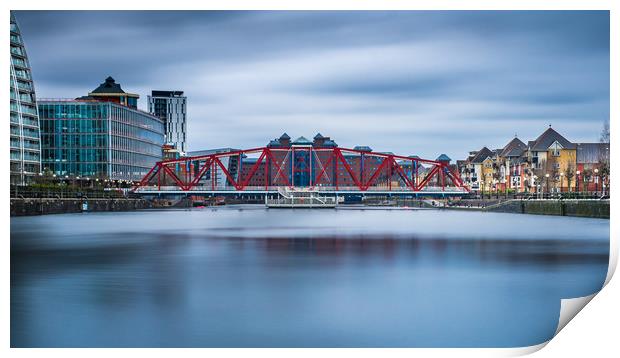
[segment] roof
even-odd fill
[[[183,96],[184,91],[168,91],[156,90],[152,90],[151,94],[153,98],[154,97],[174,97]]]
[[[442,154],[438,157],[437,157],[436,161],[448,161],[448,163],[452,159],[445,154]]]
[[[324,147],[337,147],[338,145],[332,140],[326,140],[323,144]]]
[[[324,137],[319,133],[317,133],[314,137],[313,139],[323,139]]]
[[[553,129],[550,127],[538,137],[530,147],[530,150],[535,151],[546,151],[553,143],[557,141],[564,149],[576,149],[576,144],[572,143],[565,138]]]
[[[486,147],[484,147],[480,150],[479,150],[477,154],[472,158],[471,162],[474,163],[481,163],[488,157],[493,157],[494,153]]]
[[[516,137],[515,137],[507,144],[506,145],[499,154],[499,156],[504,157],[516,157],[521,156],[522,153],[527,149],[527,145],[521,141],[521,140]]]
[[[356,146],[352,149],[359,151],[370,152],[372,152],[372,148],[371,148],[368,146]]]
[[[591,164],[598,163],[605,158],[609,158],[609,153],[610,143],[577,143],[576,146],[577,151],[576,160],[577,163],[584,163]]]
[[[296,139],[296,140],[292,142],[292,144],[297,145],[310,145],[313,143],[306,138],[302,136]]]
[[[286,132],[282,134],[279,139],[290,139],[290,137]]]
[[[96,89],[91,92],[96,94],[99,93],[111,94],[116,93],[121,94],[126,92],[122,90],[120,84],[117,84],[114,79],[110,76],[106,78],[105,82],[100,84]]]
[[[227,147],[223,148],[218,148],[202,150],[195,151],[191,151],[187,152],[187,155],[191,157],[194,156],[199,156],[215,154],[239,151],[239,149],[238,149]]]

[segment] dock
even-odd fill
[[[265,205],[269,208],[335,208],[338,206],[339,196],[321,196],[317,190],[305,188],[278,188],[277,197],[273,198],[265,197]]]

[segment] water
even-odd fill
[[[385,210],[369,209],[307,210],[265,209],[260,206],[232,206],[210,209],[146,211],[122,213],[90,213],[11,218],[11,346],[16,347],[511,347],[538,344],[553,337],[559,316],[560,299],[588,295],[601,289],[607,270],[609,247],[609,220],[438,210]]]

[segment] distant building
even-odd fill
[[[476,191],[506,190],[510,189],[516,192],[544,193],[552,192],[593,191],[609,193],[609,143],[574,143],[569,141],[550,126],[534,140],[525,143],[516,137],[507,143],[502,149],[490,150],[485,147],[478,151],[471,151],[466,160],[457,160],[457,165],[465,184]]]
[[[204,173],[197,183],[200,185],[208,185],[212,183],[215,189],[221,189],[231,185],[223,169],[218,165],[211,165]],[[237,181],[238,176],[239,160],[239,156],[224,156],[219,158],[222,164],[226,169],[234,180]],[[215,149],[211,149],[198,151],[193,151],[186,153],[190,157],[206,156],[214,154],[235,152],[239,149],[229,148],[219,148]],[[203,159],[195,161],[196,163],[192,169],[193,178],[195,178],[199,175],[199,171],[203,168],[207,161]]]
[[[41,156],[39,122],[34,85],[30,66],[21,34],[12,12],[10,18],[10,51],[11,55],[10,70],[10,183],[18,185],[28,184],[41,173]]]
[[[164,121],[165,125],[165,137],[166,143],[175,145],[177,149],[184,153],[186,152],[187,124],[187,109],[186,111],[187,100],[182,91],[153,91],[148,98],[148,109],[150,113],[155,115]]]
[[[136,108],[130,99],[136,97],[120,96],[120,85],[115,85],[108,95],[117,91],[119,102],[110,97],[91,94],[104,92],[95,90],[87,96],[71,100],[40,100],[38,105],[41,123],[42,153],[42,165],[44,171],[50,171],[60,177],[83,177],[135,181],[141,179],[162,157],[162,146],[164,142],[164,124],[159,118]],[[109,84],[114,82],[106,80]]]
[[[576,144],[570,142],[556,131],[550,127],[533,141],[528,141],[527,153],[527,157],[533,175],[538,177],[541,184],[545,191],[549,192],[570,191],[574,190],[575,181],[569,179],[568,172],[573,176],[576,170]],[[570,180],[570,188],[567,186]]]
[[[609,188],[609,172],[610,150],[610,143],[577,143],[576,166],[577,170],[576,175],[576,182],[579,181],[578,188],[581,191],[595,191],[608,192]]]

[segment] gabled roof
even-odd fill
[[[515,137],[507,144],[506,145],[499,154],[499,156],[504,157],[517,157],[521,155],[527,148],[527,145],[521,141],[521,140],[516,137]]]
[[[479,164],[483,162],[487,157],[491,157],[491,159],[494,155],[494,153],[486,147],[484,147],[480,150],[479,150],[477,154],[472,158],[471,162]]]
[[[282,134],[279,139],[286,139],[284,140],[290,139],[290,137],[286,132]]]
[[[576,163],[582,163],[593,164],[598,163],[605,158],[609,159],[609,153],[610,143],[576,143],[577,148]]]
[[[436,161],[451,161],[451,157],[450,159],[446,154],[442,154],[438,157],[437,157]]]
[[[302,136],[296,139],[296,140],[291,143],[294,145],[310,145],[313,143],[304,137]]]
[[[535,151],[546,151],[553,143],[557,141],[564,149],[576,149],[576,144],[572,143],[550,127],[538,137],[530,147],[530,150]]]
[[[90,93],[95,93],[95,94],[99,93],[112,94],[119,94],[126,93],[126,92],[122,90],[120,84],[115,83],[115,80],[110,76],[106,78],[105,82],[101,84],[94,90]]]
[[[323,139],[324,137],[319,133],[317,133],[314,137],[313,139]]]

